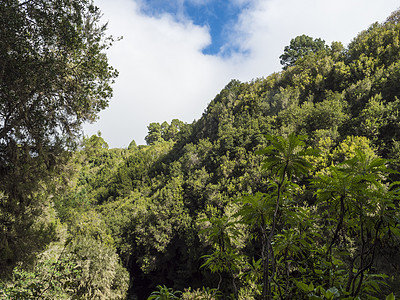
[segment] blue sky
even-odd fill
[[[250,2],[246,1],[209,0],[207,1],[181,1],[147,0],[142,3],[141,11],[145,14],[151,16],[159,16],[163,14],[169,14],[174,17],[177,22],[184,20],[190,20],[194,24],[199,26],[208,28],[211,38],[211,43],[201,51],[204,54],[212,55],[229,56],[234,52],[240,52],[240,49],[229,43],[230,35],[238,20],[241,12],[249,7]]]
[[[84,134],[89,136],[101,131],[103,137],[111,147],[127,147],[133,139],[138,144],[144,144],[148,123],[170,121],[176,118],[188,123],[199,119],[209,103],[231,79],[249,81],[255,78],[264,77],[281,70],[279,57],[292,38],[304,34],[325,40],[328,45],[333,41],[339,41],[346,45],[360,32],[375,22],[383,22],[390,14],[400,6],[399,0],[203,0],[93,0],[103,13],[103,20],[108,23],[108,32],[115,36],[123,36],[122,40],[114,44],[108,51],[109,62],[120,72],[114,87],[114,95],[110,102],[109,107],[100,113],[98,122],[84,125]]]

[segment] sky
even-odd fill
[[[108,22],[108,34],[121,38],[107,52],[110,64],[119,71],[119,76],[113,86],[114,94],[107,108],[99,114],[99,120],[94,123],[84,125],[84,134],[88,136],[99,132],[111,148],[128,146],[133,139],[138,144],[145,144],[144,138],[147,134],[147,126],[153,122],[169,122],[173,119],[179,119],[187,123],[200,119],[208,104],[233,78],[244,82],[267,76],[282,69],[279,60],[285,46],[289,44],[291,39],[303,34],[316,38],[321,38],[329,45],[334,41],[341,41],[346,47],[359,32],[366,29],[375,22],[383,22],[392,12],[400,7],[398,0],[219,0],[95,0],[95,4],[100,8],[103,14],[103,22]]]

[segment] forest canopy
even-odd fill
[[[8,274],[17,263],[32,263],[39,251],[45,249],[46,244],[56,237],[56,220],[53,215],[52,189],[57,180],[54,179],[69,151],[73,150],[81,131],[82,122],[95,120],[98,112],[106,107],[112,95],[111,85],[118,73],[109,65],[104,51],[111,45],[112,38],[105,35],[106,26],[100,23],[100,12],[91,1],[73,0],[52,1],[42,0],[27,1],[5,0],[0,3],[0,182],[0,276],[7,278]],[[29,292],[24,297],[29,298],[35,296]]]
[[[188,125],[178,120],[149,123],[146,145],[137,145],[133,140],[127,149],[110,149],[100,133],[80,140],[77,148],[73,147],[81,122],[95,118],[97,112],[106,106],[116,73],[108,64],[104,52],[111,41],[98,21],[99,11],[88,1],[63,0],[60,7],[56,1],[7,1],[0,5],[2,19],[0,53],[3,72],[0,89],[2,127],[1,131],[0,240],[0,296],[9,299],[348,299],[392,299],[399,296],[400,229],[399,218],[400,124],[400,60],[398,10],[382,23],[375,23],[360,33],[345,47],[339,41],[327,46],[322,39],[305,36],[295,37],[282,53],[282,71],[248,82],[233,80],[211,101],[200,119]]]

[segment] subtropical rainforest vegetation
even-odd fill
[[[146,145],[137,145],[133,140],[127,149],[110,149],[101,134],[80,138],[82,122],[92,121],[112,96],[111,84],[118,74],[108,63],[105,51],[114,42],[100,23],[100,11],[88,0],[29,1],[5,0],[0,3],[0,195],[0,299],[393,299],[400,296],[400,36],[399,11],[395,11],[385,22],[372,24],[345,47],[339,41],[327,46],[322,39],[304,35],[294,38],[281,55],[282,71],[248,82],[231,81],[210,103],[200,119],[189,124],[176,120],[149,124]]]

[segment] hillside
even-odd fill
[[[45,235],[39,239],[43,246],[35,251],[33,260],[20,262],[7,260],[4,248],[0,259],[10,267],[2,284],[4,295],[50,299],[81,295],[82,299],[122,299],[128,290],[128,299],[145,299],[149,296],[181,290],[183,299],[211,299],[231,297],[241,299],[378,299],[390,294],[399,297],[400,237],[398,184],[400,168],[400,27],[398,10],[384,22],[374,24],[360,34],[346,47],[336,42],[294,57],[280,72],[248,82],[231,81],[210,103],[199,120],[187,125],[179,121],[150,124],[146,147],[132,142],[128,149],[110,149],[100,135],[85,138],[56,177],[46,184],[37,195],[47,200],[36,226]],[[49,224],[52,230],[49,234],[42,229]]]

